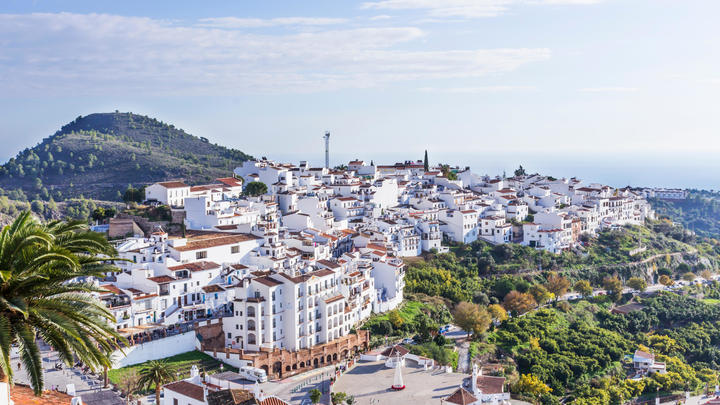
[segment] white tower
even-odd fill
[[[477,396],[478,394],[477,380],[478,374],[478,368],[477,364],[473,364],[471,385],[473,395]]]
[[[329,146],[330,132],[326,131],[324,136],[325,144],[325,168],[329,168]]]
[[[402,361],[398,353],[396,357],[395,367],[394,380],[393,385],[390,387],[394,390],[403,390],[405,387],[401,373]]]

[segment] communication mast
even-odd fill
[[[325,141],[325,168],[329,168],[329,146],[330,132],[326,130],[324,137],[323,137]]]

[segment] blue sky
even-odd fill
[[[686,161],[711,162],[720,150],[716,137],[720,130],[720,54],[718,50],[720,2],[685,0],[447,0],[286,1],[213,1],[210,7],[191,1],[38,1],[5,0],[0,6],[0,156],[2,160],[41,140],[78,115],[118,109],[152,116],[212,140],[257,155],[300,156],[321,160],[321,135],[325,129],[333,131],[332,146],[337,160],[346,157],[420,156],[425,149],[446,160],[466,158],[475,167],[492,161],[486,172],[525,161],[541,168],[547,160],[557,166],[558,157],[572,157],[571,161],[649,161],[676,165]]]

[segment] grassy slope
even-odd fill
[[[196,364],[200,371],[212,374],[219,372],[221,362],[206,354],[196,351],[192,351],[170,357],[164,360],[176,366],[181,374],[179,378],[185,378],[189,377],[191,367]],[[118,384],[122,377],[131,370],[135,370],[139,373],[147,362],[139,364],[111,370],[108,371],[108,377],[112,384]],[[231,371],[238,372],[237,368],[224,364],[223,371]]]

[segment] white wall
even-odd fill
[[[123,351],[115,351],[112,356],[113,362],[113,369],[141,363],[150,360],[156,360],[195,350],[195,344],[196,338],[194,330],[185,333],[124,348]]]

